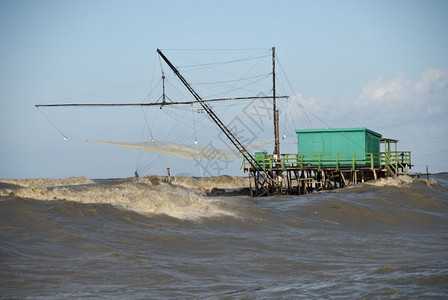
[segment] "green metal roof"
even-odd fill
[[[335,128],[315,129],[298,129],[294,131],[297,133],[310,133],[329,132],[358,132],[356,131],[368,132],[380,138],[382,137],[382,135],[365,127],[354,127],[352,128]]]

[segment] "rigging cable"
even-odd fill
[[[262,74],[249,77],[236,79],[223,81],[207,82],[192,83],[192,85],[210,85],[226,83],[243,81],[244,80],[255,79],[253,78],[267,77],[271,75],[273,73],[264,73],[266,74]]]
[[[277,59],[279,65],[282,73],[291,90],[291,91],[295,96],[296,94],[288,77],[287,77],[283,67],[280,61]],[[313,128],[312,124],[309,119],[306,113],[306,111],[302,104],[298,103],[300,108],[301,108],[302,115],[305,119],[305,120],[308,124],[306,125],[309,125],[309,128]],[[292,121],[294,126],[296,125],[293,120],[295,119],[291,118]]]
[[[148,102],[150,98],[153,91],[158,84],[154,85],[153,84],[155,76],[155,72],[156,68],[155,67],[157,60],[157,58],[154,58],[153,64],[152,71],[151,81],[149,87],[151,88],[148,94],[143,101],[143,103],[148,100]],[[159,82],[160,84],[160,80],[159,78]]]
[[[191,104],[191,108],[193,120],[193,124],[194,136],[194,142],[196,146],[198,143],[197,137],[196,126],[195,117],[193,108],[193,104]]]
[[[201,67],[199,68],[187,70],[183,70],[184,73],[188,73],[194,71],[205,69],[209,69],[225,75],[231,77],[235,78],[237,77],[233,74],[211,67]],[[268,55],[260,56],[259,57],[259,54],[252,56],[245,60],[251,60],[252,58],[253,57],[260,60],[261,61],[263,57],[268,57]],[[185,60],[196,64],[196,65],[200,65],[200,64],[189,59],[183,58],[184,57],[177,56],[178,57]],[[260,53],[263,54],[264,52]],[[176,55],[174,55],[175,56],[176,58]]]
[[[156,63],[159,56],[156,57],[158,58],[154,58],[152,71],[153,69],[150,85],[152,88],[144,99],[143,102],[144,103],[150,99],[152,94],[155,89],[160,83],[160,78],[157,84],[153,85],[154,80],[155,68]],[[143,108],[143,106],[141,106],[142,112],[144,116],[145,123],[143,127],[141,141],[142,142],[144,141],[145,137],[144,138],[145,132],[145,125],[147,127],[151,136],[151,141],[155,140],[154,139],[152,132],[147,119],[147,116]],[[144,154],[142,150],[139,150],[137,161],[136,171],[143,173],[147,170],[150,169],[146,167],[143,172],[142,169],[142,162]],[[146,165],[149,159],[152,155],[149,155],[147,159],[144,162]]]
[[[240,80],[246,76],[254,69],[255,69],[256,66],[260,64],[264,57],[260,58],[252,67],[252,68],[247,71]],[[265,78],[260,79],[262,80],[257,80],[252,83],[254,84],[259,81],[263,80]],[[239,89],[243,89],[241,88],[246,87],[250,85],[251,84],[247,85],[246,85],[239,88]],[[232,88],[233,88],[237,85],[235,83]],[[271,72],[270,74],[269,72],[267,76],[270,76]],[[231,92],[229,91],[233,89],[231,89],[227,92]]]
[[[144,142],[145,140],[145,129],[147,128],[150,134],[151,140],[152,142],[154,139],[154,137],[150,126],[149,125],[146,112],[144,110],[142,106],[141,105],[141,109],[144,116],[144,119],[145,123],[143,127],[141,138],[141,142]],[[143,155],[144,151],[142,150],[140,150],[138,156],[137,162],[136,171],[139,171],[141,164],[144,154]]]
[[[260,85],[260,82],[271,76],[271,73],[268,74],[258,79],[241,86],[238,86],[237,88],[236,84],[231,87],[226,91],[225,91],[211,95],[208,95],[207,99],[208,98],[213,98],[220,95],[224,95],[229,93],[233,91],[239,91],[239,90],[247,92],[252,92],[254,91],[246,88],[247,87],[254,85]],[[239,79],[238,82],[240,81]]]
[[[64,138],[64,140],[67,140],[68,138],[56,125],[47,115],[40,110],[38,106],[35,107],[45,116],[45,117],[57,130]]]
[[[170,54],[174,57],[180,58],[180,59],[191,63],[191,65],[179,66],[177,67],[179,68],[198,67],[202,66],[217,65],[227,64],[235,62],[247,61],[257,59],[261,57],[265,57],[269,55],[265,54],[267,50],[265,49],[259,49],[258,53],[249,56],[244,58],[237,59],[237,60],[208,63],[203,63],[201,64],[188,58],[183,57],[179,55],[174,54]],[[164,49],[167,50],[175,50],[177,49]],[[183,49],[178,49],[178,50],[182,50]]]
[[[221,65],[233,63],[238,62],[253,60],[266,57],[266,55],[261,56],[251,57],[239,59],[235,60],[219,62],[212,63],[198,64],[190,65],[178,66],[178,68],[183,68],[196,67],[200,67],[216,65]]]
[[[196,125],[195,118],[195,114],[193,108],[193,104],[191,104],[191,108],[193,120],[193,124],[194,134],[195,141],[194,142],[196,146],[197,151],[199,159],[200,162],[201,160],[201,154],[199,149],[199,145],[197,140]],[[201,188],[203,185],[203,180],[202,182],[203,173],[202,166],[201,164],[197,162],[199,164],[200,176],[201,180],[200,181]]]

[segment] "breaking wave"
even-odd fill
[[[228,211],[223,209],[213,197],[207,197],[203,196],[210,187],[237,187],[243,185],[235,178],[231,177],[203,179],[195,178],[173,178],[172,185],[164,182],[165,178],[158,176],[149,176],[136,181],[132,178],[122,179],[99,180],[95,181],[82,177],[75,177],[63,179],[1,179],[0,182],[6,183],[0,191],[0,197],[14,196],[22,198],[51,201],[62,200],[87,204],[109,204],[141,213],[162,214],[181,219],[196,219],[224,215],[233,215]]]
[[[248,186],[248,178],[228,176],[198,178],[192,177],[172,177],[170,183],[163,176],[146,176],[137,180],[133,178],[94,180],[83,177],[76,177],[61,179],[0,179],[0,197],[12,197],[48,201],[68,201],[83,204],[109,204],[118,208],[130,210],[143,214],[164,215],[179,219],[194,220],[223,216],[235,217],[262,224],[277,223],[276,215],[282,214],[285,209],[290,209],[291,219],[284,219],[285,224],[300,224],[305,227],[324,224],[342,226],[387,226],[391,225],[410,226],[443,223],[443,216],[437,215],[447,210],[446,187],[442,187],[434,180],[416,179],[406,176],[376,180],[347,188],[299,196],[273,196],[265,198],[251,198],[243,193],[227,198],[207,195],[211,189],[216,188],[234,191]]]
[[[380,187],[385,186],[406,187],[408,187],[413,184],[416,183],[423,183],[427,185],[428,186],[433,186],[437,184],[436,180],[429,179],[417,178],[413,178],[409,176],[396,176],[398,177],[393,177],[381,178],[377,180],[371,181],[364,183],[367,185],[371,185]]]
[[[59,179],[38,178],[34,179],[0,179],[0,183],[4,183],[24,187],[34,186],[49,187],[57,186],[76,185],[81,185],[90,184],[94,183],[94,181],[83,176],[81,177],[71,177]]]

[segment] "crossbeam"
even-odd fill
[[[50,104],[38,104],[34,106],[38,108],[41,107],[112,107],[135,106],[156,106],[179,105],[190,105],[198,102],[196,100],[194,101],[159,102],[141,103],[72,103]],[[254,96],[252,97],[241,97],[225,98],[207,99],[203,99],[202,102],[230,101],[243,100],[271,99],[273,99],[273,96],[262,96],[258,97]],[[274,98],[288,98],[288,96],[277,96]]]

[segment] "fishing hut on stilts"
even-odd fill
[[[398,151],[397,146],[398,140],[385,138],[380,134],[363,127],[355,128],[297,129],[297,153],[282,154],[280,150],[279,127],[279,112],[277,108],[277,99],[288,98],[288,96],[276,96],[276,66],[275,47],[272,47],[272,96],[267,96],[209,99],[203,99],[193,88],[159,48],[157,52],[195,99],[189,102],[179,102],[173,101],[165,96],[164,74],[162,70],[163,90],[162,101],[150,103],[100,104],[54,104],[36,105],[36,107],[85,106],[156,106],[181,105],[199,103],[202,108],[241,155],[243,159],[242,170],[248,174],[250,183],[250,196],[265,196],[277,194],[305,194],[310,192],[344,187],[380,178],[406,174],[411,166],[411,153],[407,151]],[[274,149],[272,154],[265,152],[257,152],[251,154],[233,131],[228,128],[208,103],[214,101],[242,100],[245,99],[272,99],[274,138]],[[119,143],[108,143],[120,146],[127,146]],[[133,148],[139,148],[132,144]]]
[[[298,152],[293,154],[284,154],[276,155],[258,151],[255,155],[259,168],[253,168],[244,161],[243,165],[245,170],[252,179],[258,176],[260,168],[272,175],[277,181],[271,184],[276,186],[269,189],[260,189],[255,180],[253,194],[257,196],[264,195],[265,190],[285,194],[304,194],[317,191],[341,188],[376,179],[401,175],[406,175],[411,167],[411,151],[397,151],[398,140],[382,138],[381,135],[366,128],[333,128],[331,129],[318,129],[296,130],[298,142]],[[390,148],[393,143],[396,149]]]

